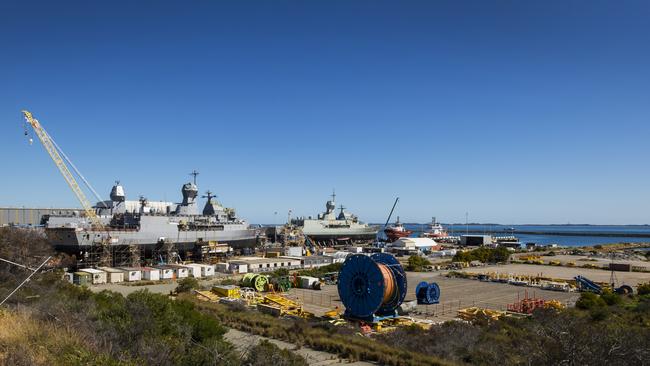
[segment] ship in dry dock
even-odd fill
[[[52,215],[46,218],[45,231],[48,238],[57,250],[72,253],[79,253],[88,248],[100,244],[114,246],[136,246],[145,251],[151,251],[163,245],[173,246],[180,251],[192,251],[198,245],[205,243],[213,243],[226,244],[235,249],[255,248],[259,238],[259,232],[244,220],[237,217],[234,209],[222,206],[208,190],[206,200],[202,213],[198,213],[198,188],[196,184],[196,172],[194,172],[194,181],[183,185],[181,191],[183,199],[181,203],[158,201],[150,201],[142,197],[138,201],[126,200],[124,187],[118,182],[111,189],[110,200],[98,202],[94,209],[103,226],[102,228],[93,227],[89,219],[78,215]]]
[[[301,229],[304,236],[310,240],[320,245],[324,245],[365,244],[373,242],[376,238],[378,230],[368,224],[361,222],[357,216],[349,212],[345,211],[345,207],[339,206],[340,213],[336,214],[336,195],[332,193],[332,199],[326,202],[326,208],[325,212],[318,214],[317,219],[301,217],[291,220],[291,224]]]

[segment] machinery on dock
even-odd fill
[[[346,309],[344,315],[345,317],[374,323],[385,319],[397,317],[397,308],[403,303],[407,289],[407,279],[403,268],[394,256],[384,253],[376,253],[370,256],[356,254],[348,256],[339,272],[338,285],[338,292],[342,302]]]
[[[242,282],[243,286],[252,288],[259,292],[265,291],[269,282],[269,278],[267,275],[251,273],[247,273],[243,278]]]
[[[582,291],[588,291],[593,292],[600,295],[603,291],[603,287],[595,282],[590,280],[583,276],[579,275],[574,278],[578,287]],[[612,286],[613,291],[619,294],[633,294],[633,288],[628,285],[623,285],[619,287]]]
[[[428,283],[422,280],[416,287],[416,295],[417,303],[425,305],[438,304],[440,296],[440,288],[436,282]]]

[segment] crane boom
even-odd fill
[[[92,225],[97,228],[103,228],[103,225],[89,201],[65,163],[55,146],[53,141],[37,120],[32,115],[29,111],[23,110],[22,112],[26,120],[32,127],[44,147],[70,187],[83,207],[86,217],[90,220]]]

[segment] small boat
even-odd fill
[[[410,236],[413,232],[405,228],[400,222],[398,216],[395,224],[385,229],[384,232],[390,241],[393,242],[399,239],[399,238],[406,237]]]

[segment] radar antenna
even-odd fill
[[[212,198],[216,198],[217,196],[212,194],[212,193],[209,189],[207,192],[206,190],[206,195],[203,195],[202,198],[207,198],[208,202],[212,202],[211,201]]]
[[[188,174],[192,176],[193,176],[193,182],[195,186],[196,184],[196,178],[199,174],[199,172],[195,170]]]

